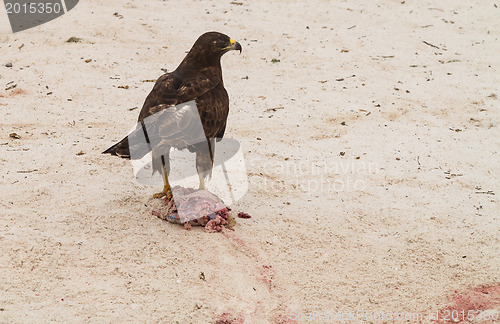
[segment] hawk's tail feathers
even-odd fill
[[[128,142],[128,137],[126,137],[119,142],[115,144],[103,152],[101,153],[104,154],[109,154],[123,158],[128,159],[130,158],[130,152]]]
[[[115,144],[106,150],[101,153],[103,154],[107,154],[116,155],[114,156],[118,155],[116,153],[116,148],[118,144],[119,143]]]
[[[148,138],[144,135],[148,133],[141,127],[139,127],[131,133],[120,141],[109,148],[102,154],[109,154],[121,157],[122,158],[135,160],[143,158],[147,154],[151,151],[152,147],[148,139]]]

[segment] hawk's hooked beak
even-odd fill
[[[232,39],[230,39],[230,46],[229,46],[223,49],[226,50],[239,50],[241,54],[242,49],[241,44]]]

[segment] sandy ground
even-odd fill
[[[383,322],[369,317],[349,318],[351,313],[431,313],[451,307],[459,294],[484,286],[491,293],[480,296],[487,302],[472,304],[472,309],[500,311],[500,223],[499,104],[500,86],[500,3],[496,1],[276,1],[146,1],[88,0],[55,21],[12,35],[5,12],[0,9],[0,168],[0,323],[51,322],[282,323],[325,321],[318,314],[344,314],[345,322]],[[199,35],[208,30],[222,31],[243,44],[243,54],[227,53],[222,60],[226,87],[232,103],[226,136],[242,143],[248,172],[249,192],[231,207],[252,214],[252,219],[240,220],[234,231],[208,235],[200,227],[189,231],[152,216],[153,194],[160,188],[138,184],[128,161],[99,154],[132,128],[139,110],[153,83],[142,81],[159,77],[162,68],[173,70]],[[78,43],[65,43],[72,36],[83,39]],[[15,132],[21,139],[8,137]]]

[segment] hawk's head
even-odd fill
[[[226,35],[218,32],[206,32],[198,38],[189,52],[183,62],[185,63],[189,62],[190,65],[199,67],[208,66],[217,66],[222,55],[231,50],[239,50],[241,54],[242,48],[240,44]]]
[[[200,36],[196,42],[193,47],[199,47],[196,45],[200,45],[207,50],[207,54],[210,53],[214,55],[221,55],[231,50],[239,50],[241,54],[242,48],[240,44],[226,35],[218,32],[207,32]]]

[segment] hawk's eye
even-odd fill
[[[215,42],[214,40],[214,45],[217,47],[222,48],[226,47],[226,45],[224,41],[220,40],[216,40]]]

